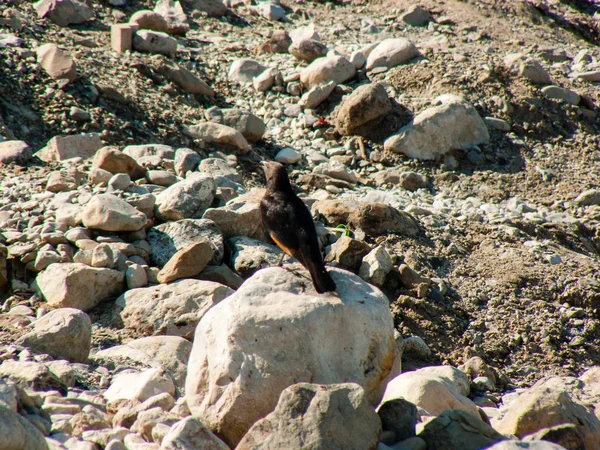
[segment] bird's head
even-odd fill
[[[283,165],[277,162],[273,161],[263,161],[261,164],[265,173],[267,185],[280,186],[284,186],[289,185],[289,181],[287,173]]]

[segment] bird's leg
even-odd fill
[[[282,267],[283,263],[283,260],[285,256],[285,254],[283,251],[280,259],[276,267]]]

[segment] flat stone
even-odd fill
[[[104,145],[97,133],[81,133],[83,134],[56,136],[50,139],[45,147],[34,154],[42,160],[47,162],[56,161],[61,161],[78,157],[85,159],[93,157],[100,148]]]
[[[552,99],[561,100],[569,104],[574,105],[579,104],[581,98],[579,94],[569,89],[557,86],[551,85],[552,86],[547,86],[541,89],[542,94],[548,98]]]
[[[413,43],[407,39],[403,38],[389,38],[379,43],[370,53],[367,58],[366,66],[366,70],[372,70],[380,67],[391,68],[406,63],[413,58],[419,55],[419,51]]]

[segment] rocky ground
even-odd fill
[[[600,449],[600,235],[599,143],[600,16],[592,2],[456,0],[411,2],[407,1],[294,2],[105,0],[97,3],[6,0],[0,6],[0,438],[7,449],[279,448],[510,449],[521,438],[532,448]],[[280,254],[262,228],[258,207],[265,181],[259,162],[274,159],[285,164],[296,189],[313,212],[324,251],[338,288],[336,296],[316,294],[300,265],[289,259],[276,269]]]

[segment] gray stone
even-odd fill
[[[237,129],[217,123],[211,122],[202,122],[195,125],[184,127],[183,132],[187,135],[195,139],[198,139],[207,144],[214,144],[230,146],[236,149],[241,153],[247,153],[251,148],[251,147],[245,137]]]
[[[421,6],[417,5],[412,5],[400,16],[400,20],[412,26],[423,26],[433,19],[432,18],[428,11],[424,10]]]
[[[48,0],[41,0],[34,4],[34,6],[39,18],[47,18],[61,27],[65,27],[71,24],[80,24],[88,21],[94,18],[94,11],[84,3],[74,0],[64,0],[60,1]]]
[[[310,63],[316,59],[327,55],[328,48],[325,44],[313,39],[306,39],[294,42],[289,48],[289,53],[293,55],[296,59]]]
[[[156,12],[148,10],[138,10],[131,16],[129,20],[129,24],[135,25],[139,29],[143,29],[152,30],[160,32],[168,32],[168,27],[167,22],[163,16]]]
[[[536,84],[547,84],[551,83],[551,78],[539,61],[521,53],[508,54],[504,59],[504,63],[514,75],[521,76]]]
[[[180,87],[186,92],[193,94],[205,95],[209,97],[214,97],[215,93],[213,89],[205,82],[189,70],[174,63],[169,61],[164,61],[159,68],[159,72],[161,73]]]
[[[413,158],[427,160],[434,159],[453,149],[460,149],[467,150],[476,145],[489,143],[489,133],[486,125],[473,106],[454,96],[447,96],[440,99],[444,104],[427,109],[416,116],[412,122],[400,129],[398,133],[388,138],[384,143],[384,149],[397,153],[402,153]]]
[[[177,175],[184,177],[187,171],[193,171],[197,168],[199,163],[201,159],[200,155],[196,152],[188,148],[178,148],[175,154],[175,170]]]
[[[213,247],[213,257],[210,264],[220,264],[223,258],[224,249],[223,244],[223,235],[219,228],[213,221],[204,219],[185,219],[178,221],[165,223],[151,228],[148,232],[147,239],[150,244],[151,250],[151,260],[159,267],[163,267],[178,250],[185,248],[201,239],[205,238],[209,240]]]
[[[312,87],[310,90],[303,94],[298,104],[303,108],[310,109],[315,108],[328,98],[334,90],[337,85],[335,81],[330,81],[330,82]]]
[[[318,174],[325,175],[329,177],[345,181],[352,183],[357,183],[357,178],[356,173],[349,168],[343,164],[337,161],[331,160],[320,164],[313,169],[313,173]]]
[[[156,202],[155,213],[157,217],[164,221],[200,218],[206,209],[211,206],[215,195],[216,187],[212,178],[201,174],[195,174],[193,176],[176,183],[163,191],[156,196]]]
[[[589,189],[584,191],[577,196],[574,201],[578,206],[600,205],[600,189]]]
[[[254,60],[245,58],[234,60],[231,66],[227,77],[232,81],[235,81],[239,83],[252,83],[253,79],[265,70],[266,67]]]
[[[343,98],[342,102],[336,112],[334,121],[336,129],[341,135],[349,135],[362,126],[370,122],[390,113],[392,109],[392,105],[385,88],[382,83],[372,83],[361,86],[349,95]]]
[[[370,252],[371,248],[367,243],[346,236],[342,236],[332,245],[330,250],[325,259],[326,262],[335,262],[335,265],[339,267],[351,270],[355,270],[360,267],[364,256]]]
[[[286,147],[279,151],[275,157],[275,161],[284,164],[294,164],[298,162],[302,159],[302,154],[290,147]]]
[[[93,163],[93,167],[105,170],[113,174],[121,173],[129,175],[132,180],[136,180],[144,177],[146,170],[138,164],[135,159],[115,147],[106,146],[99,149],[95,155]]]
[[[167,24],[167,32],[171,34],[184,35],[191,28],[187,22],[187,17],[184,12],[180,2],[175,0],[159,0],[153,10],[163,16]]]
[[[113,377],[111,385],[103,394],[108,402],[115,402],[121,400],[135,400],[142,402],[155,395],[163,393],[169,393],[172,397],[175,393],[175,386],[171,378],[160,369],[152,368],[137,372],[122,372]]]
[[[379,408],[377,412],[382,422],[382,429],[385,431],[392,431],[395,435],[397,441],[402,441],[410,438],[416,436],[417,410],[417,406],[404,399],[400,398],[384,402]]]
[[[187,417],[173,425],[168,433],[164,438],[161,445],[161,450],[191,450],[195,449],[212,450],[229,450],[228,446],[203,425],[201,421],[192,417]]]
[[[393,268],[393,264],[392,259],[387,250],[382,246],[378,246],[367,254],[362,260],[358,274],[364,280],[379,287],[384,285],[387,274],[391,272]]]
[[[231,258],[229,264],[242,278],[248,278],[260,269],[276,266],[281,258],[282,251],[277,246],[268,244],[259,240],[243,236],[237,236],[227,239],[226,244],[230,250]],[[284,258],[284,264],[288,263],[293,260],[287,254]]]
[[[574,105],[578,105],[581,99],[580,95],[570,89],[564,88],[558,86],[550,85],[552,86],[547,86],[541,89],[542,94],[548,98],[552,99],[561,100],[569,104]]]
[[[321,84],[325,84],[333,81],[338,85],[352,78],[355,74],[356,70],[353,64],[345,58],[341,56],[328,56],[323,58],[318,58],[300,72],[300,81],[304,88],[309,89]]]
[[[13,140],[7,140],[9,141],[0,142],[0,165],[14,163],[23,164],[30,160],[33,154],[31,149],[27,143],[23,141]]]
[[[204,12],[211,17],[220,17],[226,14],[228,10],[224,3],[220,0],[186,0],[185,4],[186,3],[191,10],[196,10]]]
[[[47,162],[56,161],[62,161],[73,158],[79,157],[85,159],[93,157],[97,151],[104,145],[97,133],[81,133],[83,134],[56,136],[50,139],[45,147],[34,154],[42,160]]]
[[[311,447],[316,448],[338,448],[360,450],[376,448],[381,428],[380,420],[367,401],[364,390],[358,384],[352,383],[320,385],[305,383],[298,383],[289,387],[282,392],[274,411],[254,424],[235,449],[241,450],[260,449],[271,450]]]
[[[91,343],[92,325],[88,315],[78,309],[68,308],[59,308],[44,315],[33,324],[33,330],[21,337],[18,342],[38,353],[45,353],[57,358],[65,358],[74,362],[85,362],[89,354]]]
[[[138,159],[152,156],[156,156],[163,160],[170,160],[174,159],[175,155],[175,150],[170,146],[162,144],[147,144],[143,145],[132,145],[128,146],[123,149],[123,153],[139,161]]]
[[[204,213],[203,218],[214,221],[221,230],[225,237],[244,236],[264,241],[268,241],[268,234],[263,225],[259,207],[259,203],[255,200],[253,191],[247,195],[235,198],[222,207],[218,208],[210,208]]]
[[[133,48],[139,51],[151,53],[157,53],[169,56],[174,56],[177,51],[177,40],[165,33],[156,31],[144,30],[138,30],[133,37]]]
[[[42,433],[32,424],[27,420],[3,405],[0,405],[0,442],[2,442],[2,448],[8,450],[47,450],[48,446]]]
[[[93,229],[98,229],[106,231],[137,231],[143,228],[147,221],[146,215],[129,204],[124,200],[111,194],[100,194],[94,196],[87,204],[84,209],[82,217],[82,221],[85,227]]]
[[[391,68],[406,63],[413,58],[419,55],[419,51],[413,43],[407,39],[403,38],[389,38],[379,43],[370,53],[367,58],[366,66],[366,70],[372,70],[380,67]]]

